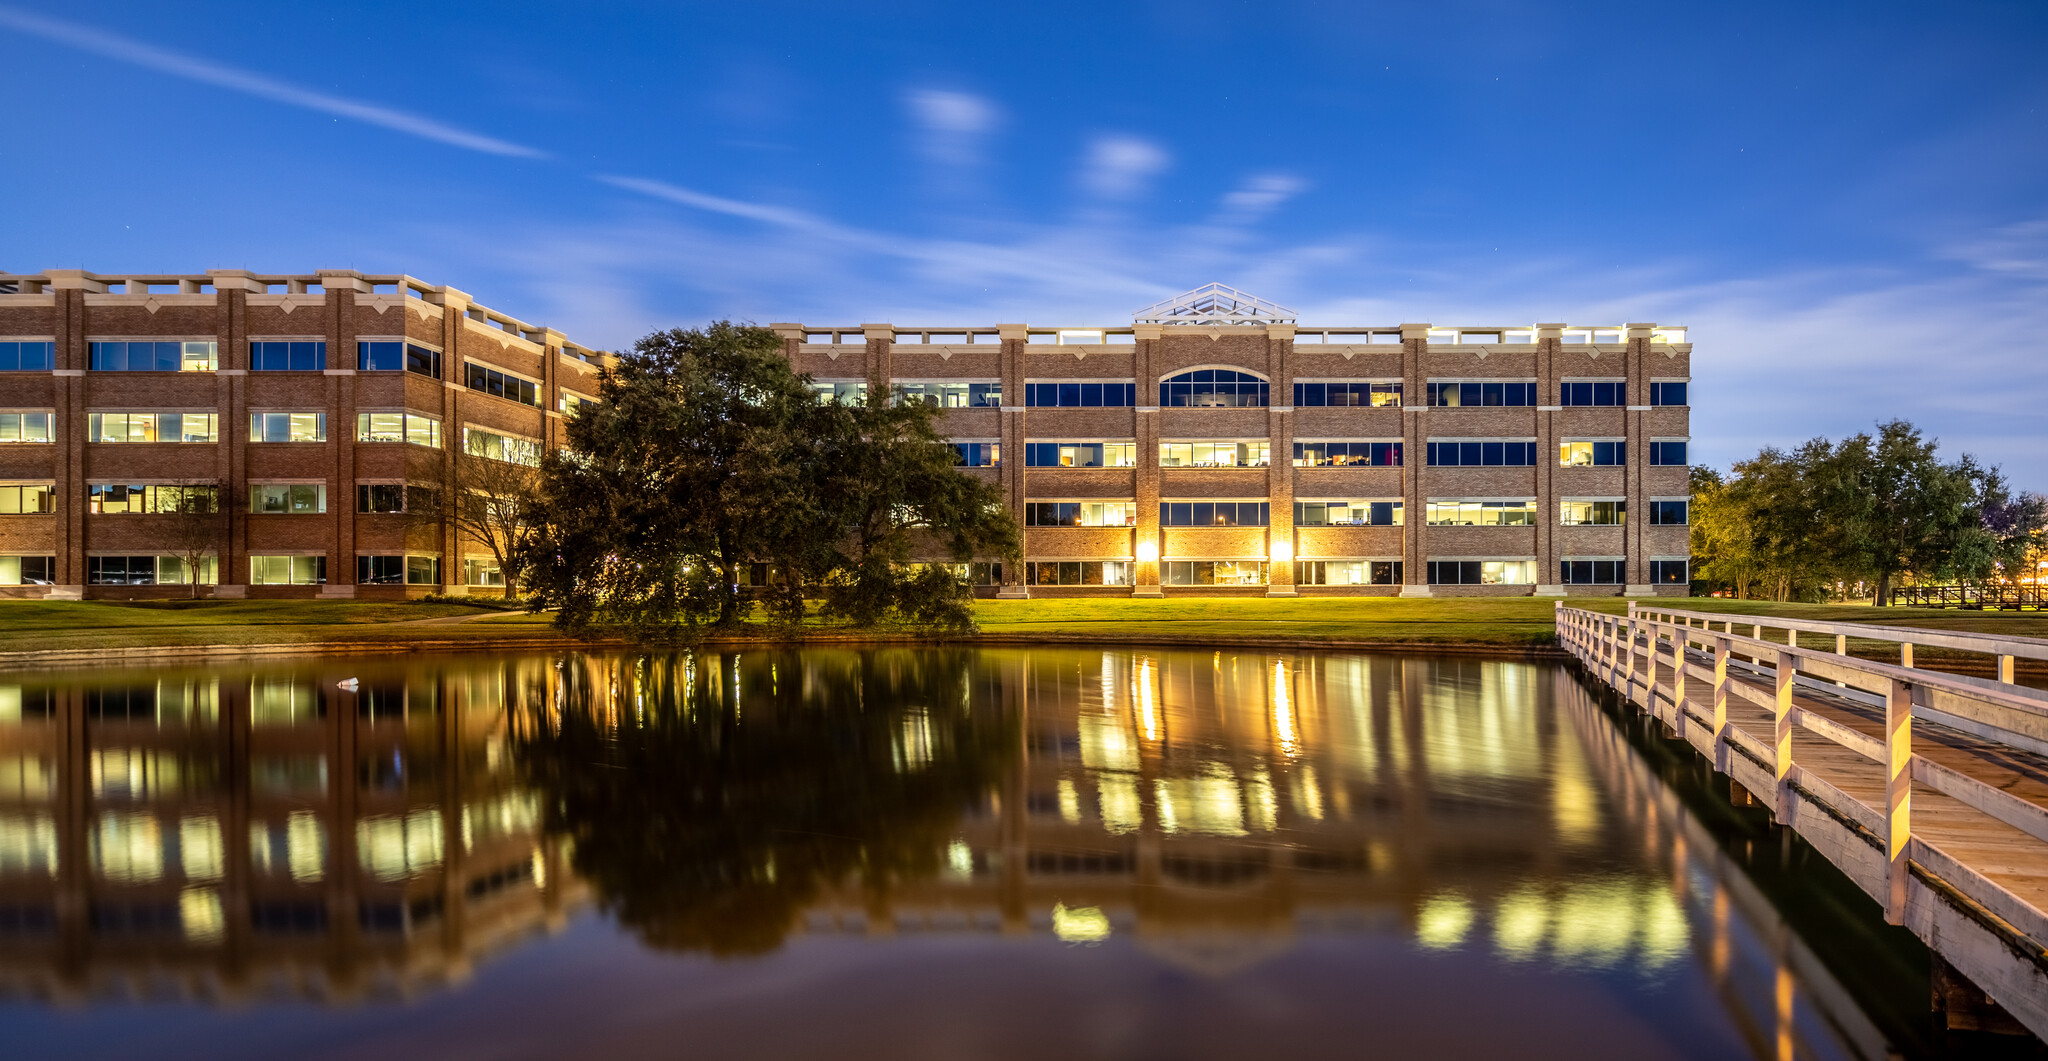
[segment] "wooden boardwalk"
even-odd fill
[[[2036,1034],[2048,1039],[2048,694],[2010,684],[2014,657],[2048,659],[2048,641],[1776,619],[1761,619],[1633,606],[1625,618],[1560,606],[1557,613],[1560,643],[1595,677],[1673,729],[1811,843],[1884,907],[1886,920],[1905,925]],[[1995,656],[2002,682],[1919,670],[1911,666],[1914,643]],[[1900,642],[1899,664],[1855,658],[1841,652],[1850,637]]]

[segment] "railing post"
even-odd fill
[[[1724,774],[1730,771],[1727,741],[1728,663],[1731,647],[1729,639],[1724,636],[1715,638],[1713,642],[1714,662],[1714,674],[1712,692],[1712,731],[1715,769]]]
[[[1631,699],[1634,691],[1636,662],[1635,645],[1637,622],[1635,615],[1636,603],[1630,600],[1624,628],[1623,649],[1625,656],[1623,670],[1623,697],[1625,701]],[[1645,707],[1654,707],[1646,702]]]
[[[1998,680],[2004,683],[2011,684],[2015,683],[2015,657],[2011,655],[2000,655],[1998,659]]]
[[[1847,656],[1846,645],[1847,638],[1845,634],[1838,634],[1836,637],[1836,646],[1835,651],[1837,655]]]
[[[1885,912],[1887,923],[1904,924],[1911,837],[1910,816],[1911,790],[1911,685],[1892,678],[1886,701],[1886,744],[1887,760],[1886,805],[1888,884]]]
[[[1909,642],[1905,642],[1901,644],[1901,666],[1910,669],[1914,667],[1914,662],[1913,645]]]
[[[1678,627],[1672,627],[1672,665],[1673,673],[1672,696],[1674,716],[1673,726],[1678,738],[1684,741],[1687,737],[1687,680],[1685,652],[1688,638],[1685,630],[1689,630],[1689,626],[1682,629]]]
[[[1776,694],[1773,710],[1775,749],[1776,806],[1773,814],[1778,823],[1789,826],[1792,818],[1793,804],[1792,776],[1793,768],[1793,709],[1794,680],[1798,658],[1796,653],[1788,649],[1777,652],[1776,675]]]

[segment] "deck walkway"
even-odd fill
[[[1597,678],[1674,730],[1823,853],[1884,907],[1887,920],[1906,925],[2035,1033],[2048,1039],[2048,694],[2010,684],[2013,658],[2048,658],[2048,641],[1771,619],[1635,606],[1623,617],[1558,606],[1559,643]],[[1997,656],[2002,682],[1913,669],[1911,646],[1917,643]],[[1903,648],[1899,665],[1851,657],[1841,652],[1849,638],[1897,640]],[[1801,644],[1832,637],[1834,652]]]

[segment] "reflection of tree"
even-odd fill
[[[556,722],[536,718],[518,752],[547,809],[547,829],[572,837],[575,868],[616,916],[654,945],[726,955],[763,953],[777,948],[797,913],[824,887],[855,880],[874,893],[937,871],[960,812],[989,792],[1016,738],[990,686],[974,684],[964,652],[923,650],[648,657],[623,663],[609,678],[567,682],[568,701]]]

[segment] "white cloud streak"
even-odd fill
[[[92,28],[0,7],[0,26],[136,66],[258,98],[367,123],[407,135],[473,151],[507,157],[537,159],[548,157],[544,151],[465,130],[429,117],[313,91],[257,74],[167,50]]]
[[[1166,169],[1172,159],[1166,151],[1150,141],[1135,137],[1118,135],[1097,138],[1090,146],[1082,170],[1082,185],[1089,191],[1104,198],[1117,199],[1129,198],[1141,191],[1150,179]]]
[[[904,100],[920,129],[920,149],[931,160],[950,166],[971,166],[982,162],[981,144],[1000,121],[1000,111],[992,101],[972,94],[948,90],[924,89],[907,93]]]

